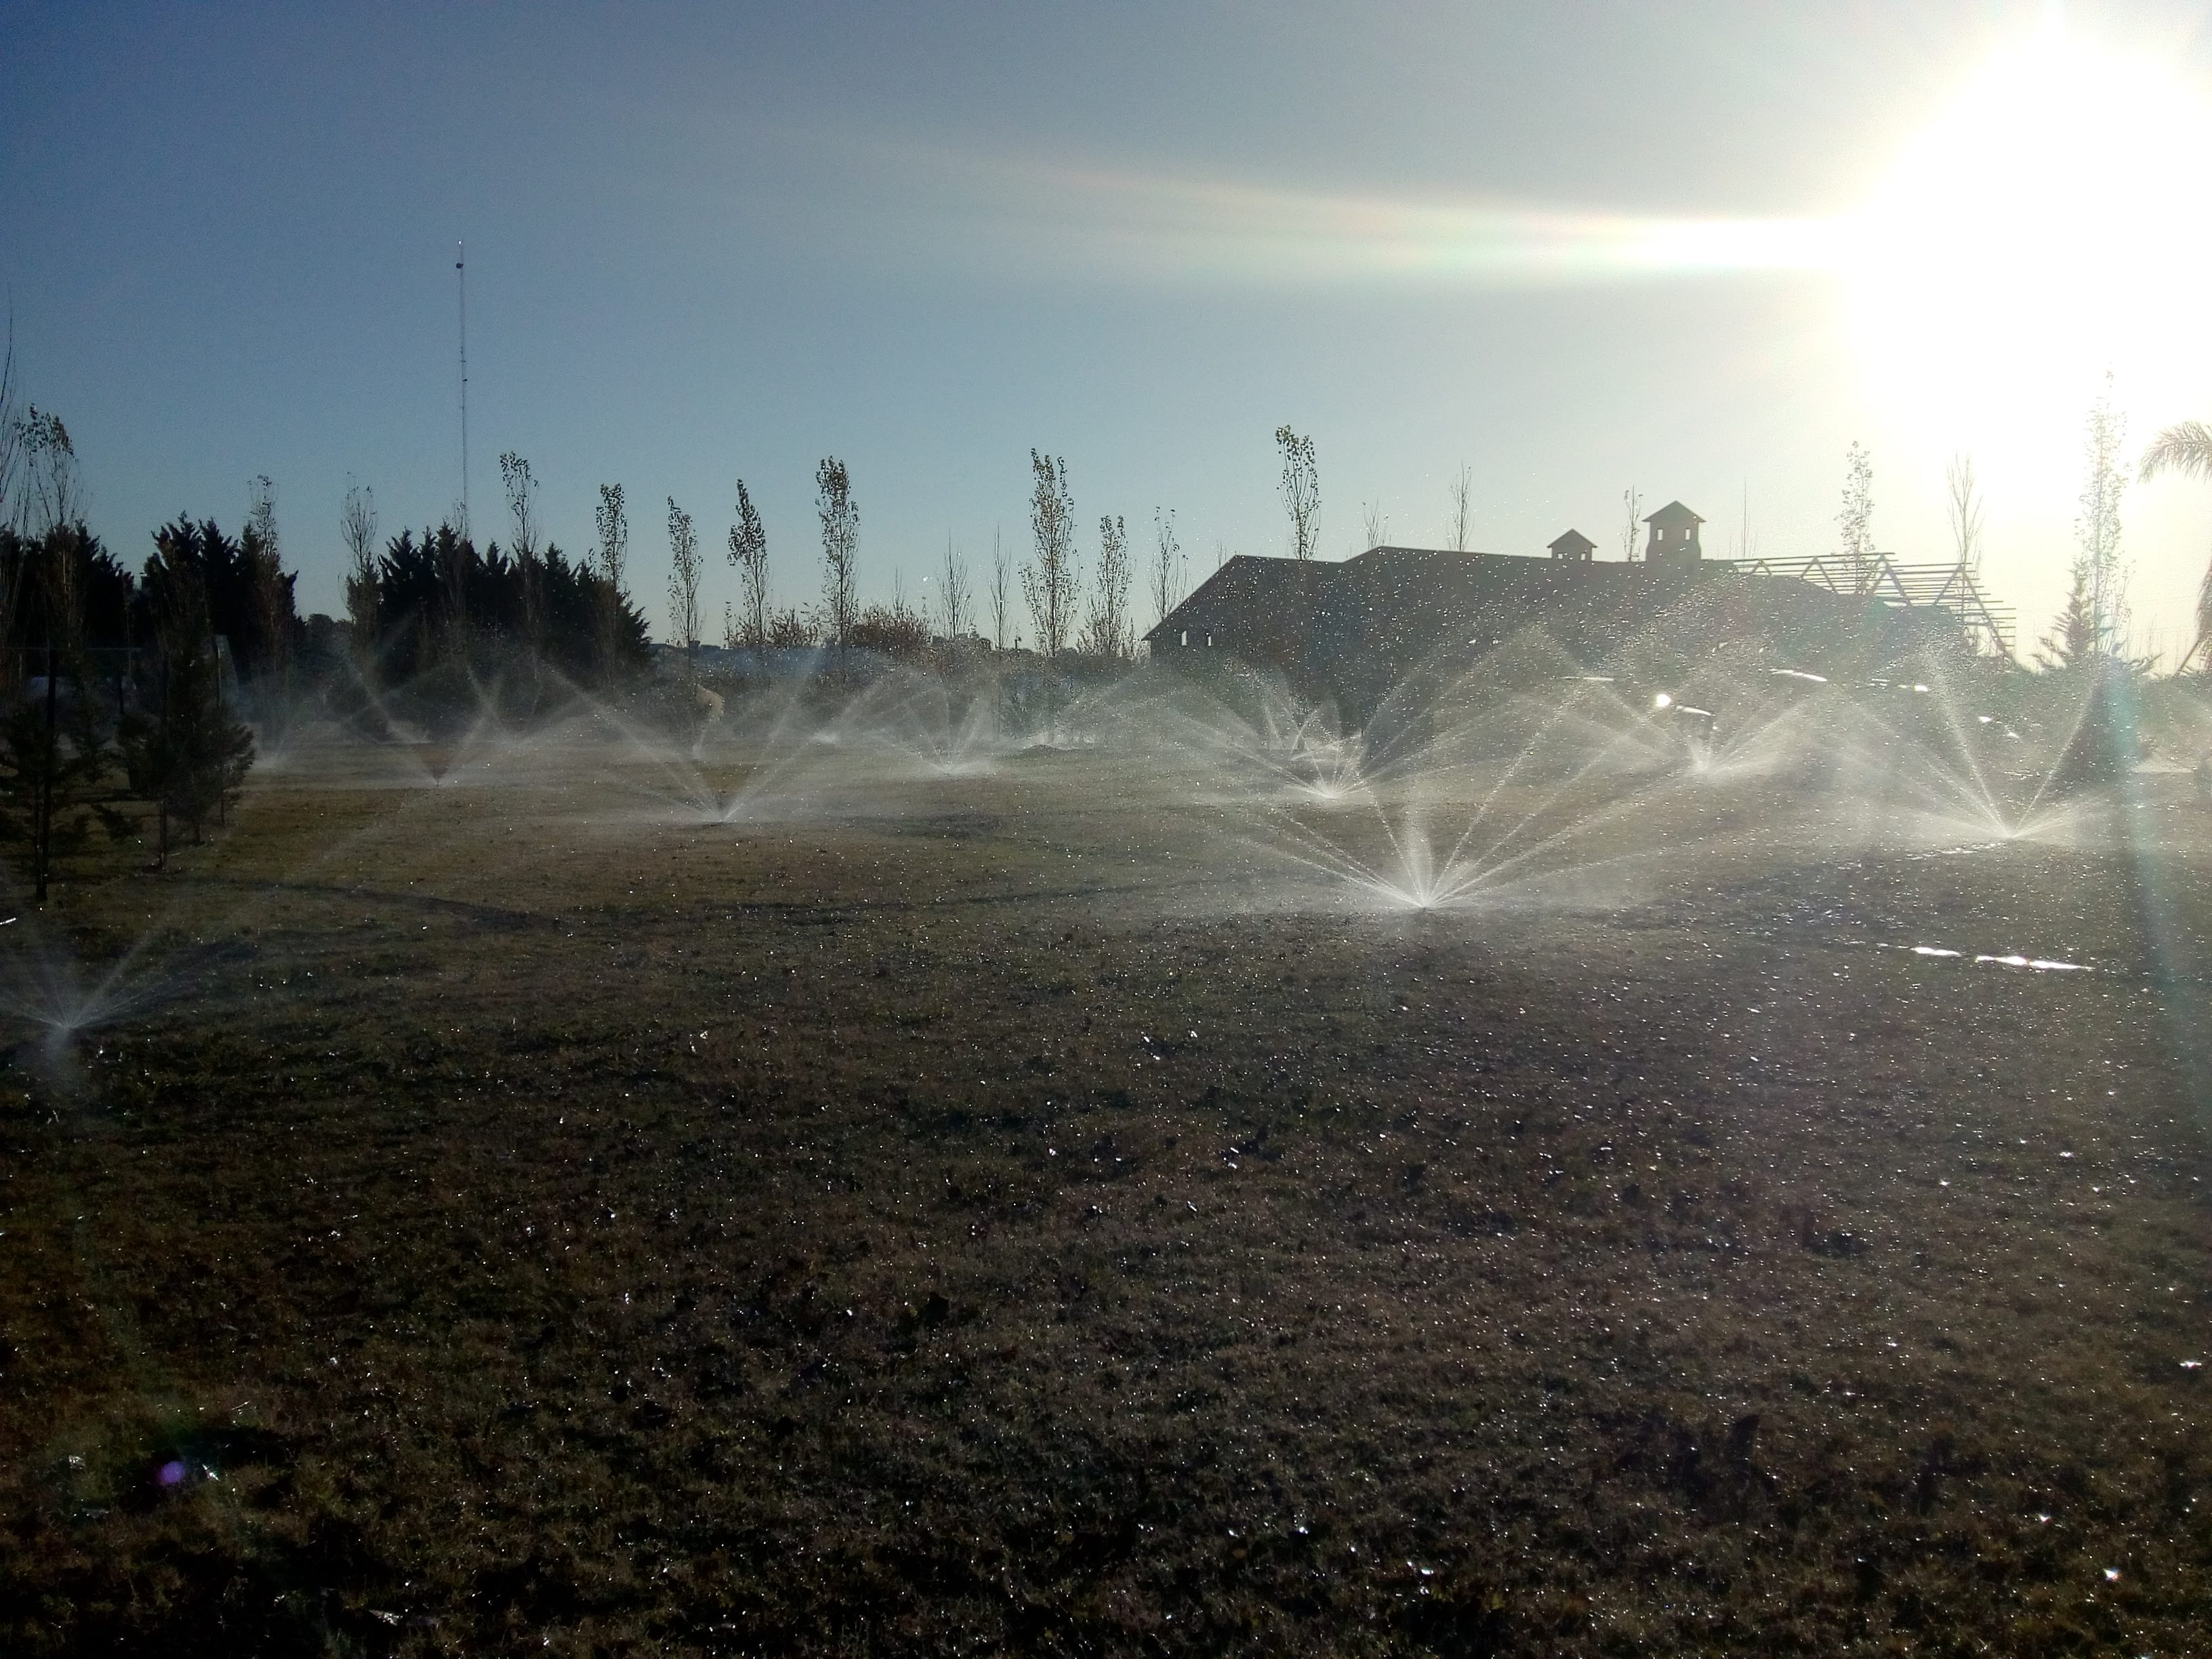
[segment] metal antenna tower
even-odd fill
[[[459,403],[461,451],[461,524],[458,527],[465,539],[470,532],[466,352],[465,344],[465,242],[457,241],[456,272],[459,292]]]

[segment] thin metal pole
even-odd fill
[[[468,379],[466,370],[465,242],[457,242],[456,270],[459,295],[459,404],[461,442],[462,523],[459,528],[465,539],[470,533],[468,431],[466,392]]]

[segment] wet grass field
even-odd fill
[[[545,744],[426,755],[312,745],[260,771],[228,832],[164,874],[121,874],[0,931],[12,962],[0,1103],[0,1648],[12,1653],[2191,1653],[2212,1603],[2212,1344],[2204,1110],[2212,819],[2174,775],[2018,841],[1893,825],[1863,798],[1811,817],[1771,781],[1709,794],[1483,785],[1407,810],[1241,798],[1168,777],[1145,755],[1037,750],[950,777],[853,765],[785,788],[757,758],[703,769],[618,747]],[[1510,830],[1529,852],[1427,910],[1401,905],[1410,837],[1480,850]]]

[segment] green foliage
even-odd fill
[[[25,849],[29,881],[38,899],[46,899],[56,859],[76,851],[94,818],[107,810],[102,796],[111,763],[86,649],[88,605],[97,599],[103,611],[121,611],[115,580],[121,574],[81,525],[59,525],[34,541],[0,538],[0,577],[9,596],[9,622],[26,647],[9,655],[27,671],[14,699],[0,702],[0,840]]]
[[[255,753],[252,735],[232,714],[223,699],[204,577],[204,541],[164,532],[144,570],[143,588],[157,640],[152,671],[142,678],[139,705],[121,720],[117,738],[131,792],[156,807],[159,857],[167,860],[171,819],[183,823],[200,842],[210,818],[224,813],[240,792]]]
[[[1048,659],[1055,658],[1066,646],[1075,624],[1075,606],[1080,583],[1074,546],[1073,508],[1064,459],[1031,450],[1032,491],[1030,511],[1034,554],[1019,572],[1021,587],[1036,629],[1038,647]]]
[[[1131,574],[1126,524],[1121,517],[1108,515],[1100,519],[1100,548],[1083,646],[1085,652],[1109,659],[1122,659],[1133,653],[1128,605]]]
[[[2125,649],[2129,619],[2126,596],[2126,573],[2121,560],[2122,526],[2119,505],[2130,477],[2119,459],[2125,436],[2125,417],[2115,406],[2112,377],[2108,372],[2104,388],[2087,414],[2084,441],[2085,477],[2075,529],[2081,567],[2087,570],[2089,611],[2094,624],[2094,649],[2100,655],[2118,654]]]
[[[2212,428],[2202,421],[2181,422],[2161,431],[2144,453],[2138,468],[2138,477],[2146,482],[2169,470],[2198,479],[2212,479]],[[2200,585],[2196,605],[2194,640],[2177,666],[2185,671],[2212,644],[2212,568],[2209,568]]]
[[[300,626],[294,596],[295,574],[283,571],[274,543],[265,538],[273,533],[273,515],[234,541],[211,520],[197,522],[181,516],[155,533],[156,559],[178,580],[194,580],[201,591],[210,634],[227,638],[240,676],[249,681],[279,671],[289,654],[290,640]],[[149,591],[144,594],[149,633],[158,627],[161,602]]]
[[[1838,517],[1840,550],[1851,573],[1854,593],[1863,595],[1872,589],[1875,554],[1870,526],[1874,505],[1871,495],[1871,454],[1855,439],[1846,457],[1846,477]]]
[[[857,613],[856,586],[859,514],[846,465],[835,456],[823,459],[817,467],[817,514],[821,526],[823,562],[824,619],[830,642],[841,647],[847,646]]]
[[[76,636],[82,646],[97,649],[118,647],[129,642],[135,591],[129,573],[82,525],[70,525],[32,538],[0,528],[0,647],[30,653],[33,663],[49,636],[47,606],[51,598],[72,616],[55,618],[54,625],[62,637]],[[0,686],[8,684],[9,676],[0,672]]]
[[[1274,436],[1283,459],[1280,489],[1285,506],[1292,521],[1294,556],[1302,562],[1312,558],[1318,542],[1319,488],[1314,442],[1310,435],[1300,436],[1287,423],[1277,428]]]
[[[525,647],[530,629],[532,597],[520,562],[507,558],[495,544],[482,552],[447,525],[433,531],[404,532],[389,541],[378,567],[376,608],[383,629],[382,671],[388,684],[411,681],[441,664],[441,642],[460,630],[461,617],[468,618],[464,665],[481,675],[491,675]],[[549,544],[533,562],[540,653],[546,665],[580,680],[615,680],[633,676],[649,660],[646,620],[610,582],[605,544],[596,569],[569,560],[556,544]]]
[[[2091,575],[2087,560],[2077,559],[2072,569],[2069,595],[2053,623],[2051,630],[2039,645],[2039,664],[2047,670],[2063,670],[2084,664],[2097,653],[2099,631],[2091,592]]]
[[[902,601],[896,600],[890,605],[871,605],[858,612],[849,631],[848,644],[855,648],[876,652],[899,660],[915,661],[927,656],[931,634],[926,617]]]
[[[190,829],[195,843],[202,840],[208,823],[236,800],[255,757],[252,732],[223,703],[212,646],[204,641],[197,646],[164,643],[149,688],[151,708],[131,711],[119,725],[118,744],[131,793],[155,806],[161,818],[160,854],[166,859],[169,821],[173,819]]]
[[[113,758],[106,743],[82,660],[58,655],[49,675],[41,678],[38,696],[18,696],[0,712],[0,842],[24,854],[27,874],[38,896],[44,898],[55,862],[80,850],[94,818],[109,815],[105,794]]]
[[[678,507],[672,496],[667,498],[667,526],[671,550],[671,570],[668,590],[672,642],[686,654],[687,662],[698,642],[700,619],[698,596],[702,565],[692,516]]]
[[[742,609],[731,632],[731,642],[759,649],[766,641],[769,603],[768,547],[764,525],[743,480],[736,483],[738,521],[728,532],[728,559],[739,575],[743,596]]]

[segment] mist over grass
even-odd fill
[[[2148,763],[2062,783],[2090,691],[2007,704],[2007,684],[1906,677],[1848,687],[1721,659],[1662,679],[1594,676],[1534,639],[1412,690],[1355,729],[1260,676],[1202,687],[1149,673],[1053,690],[901,671],[865,686],[732,688],[720,713],[569,695],[381,742],[302,720],[218,837],[156,875],[89,871],[1,932],[0,1604],[9,1651],[2188,1651],[2209,1591],[2200,1004],[2212,897],[2190,750],[2212,726],[2182,689],[2140,717]]]

